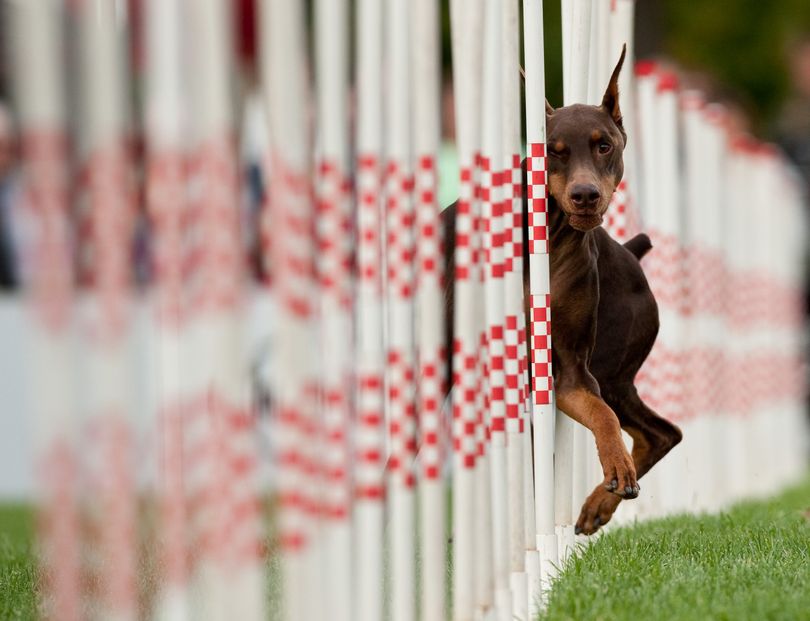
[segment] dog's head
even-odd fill
[[[625,57],[624,48],[613,72],[600,106],[593,106],[577,104],[555,109],[547,103],[548,190],[551,195],[568,217],[571,227],[581,231],[588,231],[600,225],[610,202],[611,198],[623,175],[623,151],[627,140],[619,104],[618,79]]]

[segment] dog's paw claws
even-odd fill
[[[618,488],[618,483],[617,479],[614,479],[604,486],[609,491],[614,491]]]
[[[582,534],[583,531],[581,527],[577,526],[576,526],[574,531],[575,535],[579,535]]]

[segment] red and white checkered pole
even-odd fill
[[[386,244],[387,360],[388,419],[390,443],[388,486],[391,519],[389,529],[391,550],[392,620],[408,621],[416,617],[415,579],[415,525],[414,462],[416,451],[416,364],[414,334],[415,239],[414,234],[415,210],[411,193],[413,183],[410,105],[411,81],[410,56],[410,6],[406,0],[389,0],[385,6],[385,55],[387,62],[385,109],[384,113],[386,146],[385,187]]]
[[[416,203],[416,306],[419,386],[418,403],[421,443],[419,450],[419,518],[421,570],[421,620],[426,621],[442,621],[446,615],[445,594],[446,556],[446,491],[442,475],[443,465],[443,439],[442,403],[446,384],[443,299],[442,234],[437,197],[438,181],[436,162],[440,136],[440,81],[439,14],[437,4],[431,0],[414,0],[411,9],[412,98],[414,170],[414,199]]]
[[[147,65],[145,111],[147,209],[153,226],[154,270],[156,282],[155,303],[155,320],[158,327],[158,404],[157,449],[159,453],[158,490],[160,500],[159,543],[163,576],[156,602],[156,615],[159,619],[183,621],[190,618],[189,579],[187,535],[188,522],[183,467],[183,449],[187,394],[182,378],[183,350],[186,344],[184,325],[184,209],[186,205],[186,152],[183,132],[185,107],[182,73],[182,50],[181,46],[182,18],[181,5],[178,0],[152,0],[146,4],[145,22]]]
[[[384,471],[385,445],[383,380],[384,360],[382,287],[384,222],[381,213],[383,124],[382,86],[383,26],[382,3],[377,0],[359,0],[357,7],[357,108],[356,123],[357,161],[356,168],[357,214],[356,355],[356,388],[355,467],[355,611],[357,621],[381,621],[383,613],[383,568]]]
[[[503,0],[487,0],[485,8],[484,60],[483,64],[482,173],[481,193],[482,199],[486,332],[488,352],[489,438],[488,456],[489,469],[492,552],[492,575],[490,582],[494,588],[494,606],[495,618],[507,621],[512,618],[509,561],[509,523],[507,483],[505,376],[504,230],[503,209],[503,115],[502,74]]]
[[[357,143],[358,239],[357,333],[358,337],[358,428],[356,434],[358,460],[356,477],[357,597],[357,618],[372,620],[382,618],[383,523],[384,479],[383,378],[384,360],[382,289],[382,270],[383,260],[381,246],[384,230],[380,201],[382,186],[382,6],[378,1],[365,0],[358,5]]]
[[[521,393],[522,369],[521,333],[525,333],[525,313],[523,281],[523,201],[521,155],[521,112],[519,72],[520,52],[519,46],[520,30],[518,0],[503,0],[501,22],[502,29],[501,54],[502,151],[501,155],[504,282],[504,388],[507,474],[508,545],[509,555],[509,582],[512,598],[512,615],[523,621],[528,621],[528,585],[526,571],[528,548],[539,575],[539,560],[532,531],[529,548],[525,546],[526,538],[525,504],[533,505],[533,497],[526,494],[525,468],[524,437],[530,431],[524,423],[525,401]]]
[[[605,88],[609,79],[612,65],[619,57],[623,45],[627,45],[625,67],[619,75],[619,89],[623,123],[628,133],[628,140],[623,153],[624,167],[624,175],[613,197],[607,214],[605,226],[613,238],[622,243],[628,240],[640,231],[640,217],[638,211],[638,173],[637,154],[639,150],[639,134],[637,130],[634,74],[632,70],[634,63],[634,22],[635,0],[609,0],[609,33],[606,44],[602,49],[603,61],[599,63],[599,71],[601,88]]]
[[[245,373],[242,322],[244,283],[244,261],[239,228],[239,177],[236,158],[231,90],[233,54],[229,37],[230,6],[216,0],[201,0],[185,6],[189,40],[188,74],[190,99],[195,103],[188,110],[190,146],[194,153],[189,169],[189,252],[186,258],[189,271],[189,313],[190,347],[185,368],[192,383],[187,450],[193,558],[192,617],[258,619],[264,616],[263,538],[257,484],[257,458],[253,421],[247,404],[249,389]]]
[[[31,317],[31,386],[36,472],[38,488],[38,550],[41,573],[41,613],[44,619],[74,621],[82,617],[80,576],[79,491],[79,453],[74,395],[70,380],[75,343],[72,306],[74,301],[72,257],[70,250],[67,154],[64,83],[61,78],[62,16],[54,4],[46,0],[36,0],[17,6],[13,12],[14,46],[14,84],[20,123],[24,191],[23,206],[34,227],[32,265],[29,299]]]
[[[316,345],[314,326],[315,317],[314,206],[311,199],[308,106],[304,44],[304,18],[302,5],[284,0],[266,0],[261,4],[262,82],[269,113],[271,145],[269,208],[264,213],[266,240],[269,244],[277,309],[274,352],[283,363],[274,374],[275,428],[278,446],[279,538],[282,574],[283,619],[294,621],[323,618],[318,603],[323,598],[312,595],[313,584],[320,590],[320,567],[316,545],[317,516],[320,506],[317,490],[317,438],[320,430],[315,417],[318,380],[315,357]]]
[[[480,76],[482,19],[482,0],[467,1],[453,0],[451,4],[451,16],[455,96],[456,130],[460,167],[460,192],[456,216],[455,268],[453,370],[453,511],[453,621],[471,621],[474,617],[476,599],[474,570],[476,541],[475,535],[475,469],[477,450],[475,433],[477,416],[476,404],[479,387],[477,372],[479,345],[480,316],[474,311],[477,305],[480,243],[477,225],[479,214],[478,197],[475,192],[479,161],[481,93]]]
[[[528,231],[530,282],[530,342],[534,444],[534,486],[537,547],[540,552],[541,576],[546,587],[558,561],[558,550],[554,527],[555,506],[556,502],[554,491],[555,467],[554,455],[555,445],[553,393],[553,378],[551,364],[549,241],[546,194],[545,91],[543,36],[543,6],[541,0],[524,0],[524,52],[526,79],[526,130],[527,134],[526,191],[528,206]],[[539,602],[539,586],[529,572],[530,615],[536,615]]]
[[[353,303],[351,234],[352,230],[349,189],[348,114],[348,8],[345,0],[320,0],[316,3],[315,26],[317,114],[319,139],[319,155],[316,167],[317,217],[316,222],[318,280],[321,293],[320,322],[321,352],[323,356],[322,400],[324,433],[326,444],[323,460],[325,480],[323,489],[325,562],[325,589],[324,608],[335,621],[354,620],[351,601],[352,587],[350,412],[351,405]]]
[[[88,596],[103,618],[134,619],[137,615],[137,585],[134,429],[132,420],[128,330],[130,323],[130,287],[132,278],[129,249],[133,228],[134,188],[127,134],[126,78],[121,26],[117,20],[113,3],[86,1],[74,5],[80,32],[80,100],[81,154],[87,182],[85,198],[89,229],[85,248],[89,270],[87,287],[81,303],[81,330],[86,343],[84,371],[91,380],[83,410],[86,416],[83,439],[87,444],[84,466],[87,485],[84,502],[91,534],[88,547],[95,562],[87,563],[88,580],[98,580],[97,592]]]

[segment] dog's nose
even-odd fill
[[[599,200],[601,196],[599,190],[595,185],[589,184],[576,184],[571,190],[569,195],[572,202],[578,207],[583,207],[594,206]]]

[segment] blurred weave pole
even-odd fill
[[[284,363],[272,377],[275,403],[274,424],[277,445],[278,533],[281,564],[282,618],[291,621],[322,617],[321,598],[311,596],[311,585],[321,583],[317,525],[319,503],[315,477],[319,470],[316,444],[320,430],[316,417],[318,382],[315,353],[317,345],[315,330],[316,305],[315,290],[314,206],[311,200],[311,164],[305,55],[303,6],[281,0],[263,0],[260,13],[262,40],[262,83],[268,107],[271,148],[269,167],[271,176],[269,203],[264,215],[269,222],[263,228],[268,234],[269,252],[266,258],[272,266],[276,306],[275,353]]]
[[[438,6],[429,0],[359,1],[355,31],[349,29],[349,2],[315,2],[311,30],[303,2],[264,0],[260,3],[260,82],[270,126],[270,149],[263,174],[268,193],[258,222],[269,283],[248,284],[239,232],[242,165],[234,146],[232,11],[222,0],[147,0],[142,25],[145,64],[130,63],[122,42],[140,30],[121,2],[31,0],[15,8],[15,82],[23,130],[25,205],[35,225],[35,269],[30,289],[43,616],[54,619],[363,619],[528,620],[536,616],[559,562],[571,552],[573,513],[588,492],[590,436],[561,417],[555,430],[551,360],[542,1],[523,0],[526,84],[530,387],[528,383],[523,266],[523,172],[521,162],[518,0],[452,1],[451,21],[461,191],[454,234],[454,348],[452,404],[452,530],[447,529],[443,410],[442,230],[437,201],[440,63]],[[644,265],[661,304],[663,352],[644,368],[644,397],[685,428],[686,440],[651,476],[640,500],[622,505],[624,518],[721,508],[734,500],[770,492],[800,475],[804,448],[800,268],[804,242],[802,200],[791,170],[776,150],[734,130],[729,112],[680,87],[672,72],[642,63],[636,85],[623,73],[624,123],[641,159],[625,151],[628,185],[612,207],[634,198],[607,226],[619,240],[632,233],[629,206],[638,204],[657,246]],[[590,2],[565,1],[566,102],[598,103],[610,69],[631,32],[633,0]],[[269,475],[259,486],[256,426],[247,403],[249,320],[272,333]],[[131,248],[138,197],[144,198],[150,225],[152,276],[143,296],[134,294]],[[65,69],[78,69],[78,115],[67,115]],[[64,19],[77,30],[77,66],[62,56]],[[144,133],[143,175],[131,138],[140,111]],[[452,545],[452,591],[446,591],[448,534]],[[130,85],[143,79],[143,98],[130,102]],[[349,32],[357,35],[354,71],[349,56]],[[82,173],[71,180],[71,144]]]
[[[625,67],[619,77],[619,89],[624,125],[632,130],[636,127],[634,70],[634,24],[635,0],[609,0],[608,25],[607,35],[603,34],[596,61],[598,68],[598,88],[604,89],[608,82],[613,63],[618,59],[623,45],[627,45]],[[613,238],[622,243],[628,240],[640,231],[640,217],[638,213],[638,138],[637,134],[629,137],[623,153],[624,165],[624,175],[612,199],[606,218],[605,226]],[[596,95],[601,97],[601,91],[597,90]],[[607,6],[608,2],[602,3]]]
[[[421,593],[420,618],[424,621],[439,621],[446,618],[446,565],[447,561],[446,512],[446,489],[443,478],[444,455],[446,448],[442,407],[447,383],[445,376],[446,363],[443,289],[444,279],[442,244],[443,235],[439,213],[437,157],[440,137],[440,46],[439,9],[432,0],[417,0],[411,3],[411,42],[413,89],[412,94],[415,221],[416,225],[416,290],[418,409],[420,439],[418,472]]]
[[[415,209],[412,194],[413,179],[410,106],[411,94],[410,8],[407,0],[388,0],[384,6],[385,56],[388,62],[385,77],[384,139],[386,144],[384,189],[386,240],[385,248],[387,341],[386,346],[386,386],[388,398],[389,455],[387,487],[390,511],[389,532],[391,567],[391,612],[393,621],[410,621],[416,617],[415,585],[416,581],[415,550],[415,474],[414,461],[416,452],[416,365],[414,312],[415,274],[413,261],[416,246],[414,233]]]
[[[323,433],[326,444],[323,457],[324,478],[322,495],[324,506],[324,558],[325,586],[324,609],[335,621],[352,621],[352,577],[350,438],[351,381],[353,364],[352,345],[353,299],[351,234],[352,229],[350,205],[348,122],[348,6],[344,0],[320,0],[315,6],[316,88],[319,152],[316,162],[316,243],[318,251],[316,267],[320,297],[320,352],[323,358],[321,400]]]
[[[533,565],[533,584],[539,580],[539,563],[533,535],[534,524],[526,525],[526,506],[533,504],[532,485],[525,475],[526,460],[531,458],[524,452],[525,438],[531,431],[525,423],[525,399],[522,394],[522,368],[525,358],[525,342],[521,338],[525,333],[523,277],[523,185],[521,159],[520,83],[518,69],[520,58],[519,0],[504,0],[502,4],[501,29],[501,111],[502,151],[501,155],[503,242],[503,311],[504,401],[506,442],[508,541],[508,565],[512,615],[519,620],[528,620],[529,603],[527,565]],[[526,543],[526,531],[531,531],[528,547]]]
[[[188,519],[184,475],[184,426],[188,411],[188,386],[182,381],[183,354],[187,345],[184,269],[184,208],[186,204],[186,169],[187,153],[184,137],[184,100],[182,80],[182,53],[181,40],[182,10],[179,0],[152,0],[145,7],[147,85],[145,107],[146,171],[147,207],[154,229],[155,316],[158,332],[157,352],[159,381],[158,412],[160,465],[158,489],[160,508],[158,541],[161,549],[162,582],[156,605],[156,616],[160,619],[183,621],[190,618],[188,550]]]
[[[188,60],[189,93],[196,105],[189,106],[189,144],[193,152],[189,167],[189,252],[187,256],[190,345],[186,368],[191,384],[191,407],[187,429],[189,474],[188,481],[192,543],[192,618],[220,619],[230,614],[249,620],[264,617],[263,583],[264,579],[261,509],[258,494],[256,442],[247,400],[249,392],[243,365],[244,257],[241,247],[238,206],[240,193],[234,137],[235,120],[230,97],[233,56],[228,29],[232,19],[230,7],[216,0],[205,0],[187,5],[188,43],[195,51]]]
[[[83,471],[82,510],[89,526],[85,569],[87,585],[97,581],[97,590],[84,593],[90,610],[103,617],[130,620],[137,617],[136,516],[132,371],[130,357],[132,275],[128,244],[132,232],[135,188],[128,141],[129,113],[125,95],[128,79],[121,33],[112,4],[84,2],[72,6],[80,35],[79,52],[80,115],[78,121],[80,131],[79,156],[83,173],[80,203],[88,226],[83,242],[84,269],[80,308],[80,332],[87,346],[81,359],[84,374],[91,379],[82,408]]]
[[[484,23],[482,127],[481,188],[483,267],[485,303],[485,333],[487,372],[487,401],[486,439],[488,446],[484,469],[488,469],[488,496],[491,530],[486,541],[492,547],[491,557],[480,559],[491,568],[487,587],[495,596],[487,604],[492,607],[495,619],[506,620],[512,618],[509,585],[508,511],[506,471],[505,398],[504,343],[503,225],[502,174],[500,167],[502,159],[501,76],[502,0],[485,0]]]
[[[383,72],[382,53],[382,4],[377,0],[360,0],[357,6],[357,79],[356,166],[357,276],[355,313],[356,321],[356,391],[354,536],[356,553],[354,599],[356,618],[360,621],[380,621],[383,617],[383,530],[385,490],[384,483],[385,442],[383,384],[384,360],[382,289],[383,285],[382,247],[384,231],[381,207],[383,128],[382,83]]]
[[[34,0],[17,8],[13,27],[16,32],[13,74],[20,119],[24,206],[34,225],[34,250],[29,300],[32,325],[31,364],[32,409],[35,449],[34,460],[38,486],[38,549],[42,579],[41,612],[44,619],[75,621],[82,617],[82,597],[80,575],[80,544],[78,496],[80,451],[74,394],[69,375],[76,344],[73,318],[74,278],[70,245],[70,207],[68,197],[67,137],[64,84],[61,79],[61,50],[64,43],[60,28],[62,16],[56,5],[46,0]],[[40,389],[46,383],[49,390]]]
[[[573,550],[574,540],[574,523],[578,514],[579,506],[588,490],[584,482],[586,475],[586,443],[591,441],[588,430],[558,410],[556,418],[554,448],[555,508],[555,520],[559,542],[560,563],[564,562]],[[565,105],[589,103],[589,78],[590,48],[592,36],[591,24],[594,11],[594,2],[590,0],[563,0],[563,11],[569,15],[567,20],[563,16],[563,92]]]
[[[457,207],[455,231],[455,253],[453,373],[454,388],[452,394],[453,420],[452,524],[453,536],[453,620],[458,621],[473,621],[476,601],[474,571],[476,538],[474,534],[476,441],[476,394],[479,383],[476,371],[479,333],[479,317],[475,310],[477,305],[480,244],[477,223],[480,211],[475,189],[479,174],[480,145],[479,116],[482,95],[479,69],[481,60],[480,44],[483,18],[481,0],[470,1],[451,0],[452,47],[455,70],[454,75],[456,130],[460,169],[460,191]]]
[[[534,486],[536,546],[540,553],[540,575],[543,587],[547,588],[559,562],[557,538],[555,532],[555,507],[559,498],[555,493],[555,470],[567,466],[554,456],[556,447],[551,357],[549,243],[546,191],[546,149],[545,84],[543,36],[543,0],[523,0],[524,32],[524,56],[526,79],[526,198],[528,207],[529,301],[529,348],[531,359],[531,399],[534,442]],[[529,564],[529,614],[536,615],[540,599],[539,582],[532,578],[535,572]]]

